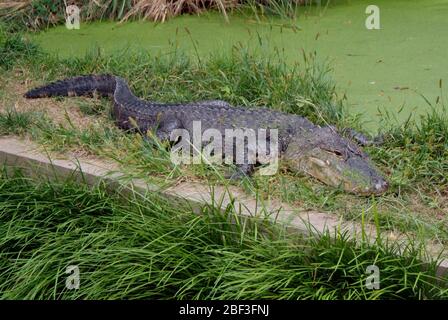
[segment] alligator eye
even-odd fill
[[[327,152],[331,154],[333,154],[339,157],[343,157],[343,155],[340,151],[334,150],[324,150]]]
[[[336,150],[331,151],[338,156],[341,156],[342,158],[342,153]]]

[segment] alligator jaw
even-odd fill
[[[288,159],[287,163],[293,171],[305,173],[328,185],[340,188],[347,192],[359,195],[382,195],[388,188],[388,183],[368,159],[353,159],[345,160],[341,159],[336,155],[334,156],[330,155],[320,156],[318,149],[313,155],[308,155],[293,159]]]
[[[360,195],[382,195],[388,188],[388,183],[380,172],[366,154],[361,151],[356,145],[336,134],[327,128],[319,128],[309,132],[302,132],[294,137],[291,141],[285,153],[284,157],[291,170],[308,174],[328,185],[343,189],[344,191]]]

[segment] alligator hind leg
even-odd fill
[[[256,144],[253,144],[246,140],[242,142],[244,146],[243,150],[238,149],[236,145],[242,141],[234,141],[232,148],[225,150],[226,153],[233,152],[233,161],[235,169],[230,171],[230,174],[226,175],[226,178],[233,180],[240,180],[246,177],[251,176],[254,170],[256,161],[257,152],[257,148]],[[241,152],[242,150],[243,154],[237,155],[237,152]]]
[[[159,140],[163,142],[166,141],[170,141],[170,137],[173,130],[177,129],[181,129],[183,128],[181,122],[176,118],[169,118],[171,119],[166,119],[160,122],[158,127],[156,131],[156,135]]]
[[[171,134],[173,130],[181,128],[181,122],[176,118],[172,118],[169,120],[165,120],[159,123],[157,129],[149,127],[146,132],[141,132],[145,145],[145,146],[160,147],[167,149],[175,143],[175,141],[171,141]],[[154,135],[156,138],[158,139],[154,139]]]

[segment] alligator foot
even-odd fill
[[[384,135],[379,135],[373,138],[370,137],[353,129],[349,128],[345,128],[341,130],[342,134],[359,144],[361,146],[378,146],[384,143]]]

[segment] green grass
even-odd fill
[[[237,224],[229,223],[229,218],[234,214],[230,207],[227,213],[220,213],[216,208],[204,207],[199,217],[186,207],[174,207],[155,194],[148,194],[144,197],[106,193],[103,185],[92,188],[70,181],[36,182],[14,174],[6,175],[4,171],[0,178],[0,290],[2,299],[245,299],[407,299],[446,298],[448,293],[434,281],[434,263],[427,266],[421,265],[419,250],[409,247],[403,257],[394,256],[393,245],[370,246],[365,244],[356,247],[341,234],[336,240],[326,235],[319,239],[305,239],[293,234],[284,233],[280,228],[261,222],[239,220]],[[370,290],[365,287],[366,267],[373,264],[380,268],[380,290]],[[76,290],[65,289],[66,269],[68,265],[78,265],[80,272],[80,288]]]
[[[19,112],[13,108],[9,108],[0,113],[0,134],[4,135],[13,134],[19,135],[25,133],[29,129],[30,125],[32,125],[35,114],[29,113]]]
[[[235,105],[252,106],[270,106],[278,110],[305,115],[315,122],[320,124],[350,121],[350,117],[345,111],[341,102],[333,99],[336,94],[329,72],[329,67],[325,64],[316,64],[314,54],[303,54],[303,59],[292,68],[285,63],[281,54],[265,56],[242,48],[234,48],[233,52],[217,53],[205,59],[188,57],[180,50],[173,46],[173,51],[166,55],[152,55],[142,51],[134,52],[123,51],[115,54],[106,56],[102,54],[100,49],[92,51],[82,58],[59,59],[48,54],[41,59],[33,55],[29,64],[23,64],[35,74],[42,74],[42,82],[54,80],[59,78],[91,73],[113,73],[127,79],[137,95],[143,98],[158,101],[186,101],[212,99],[224,99]]]
[[[430,111],[417,119],[409,120],[401,125],[391,125],[392,121],[389,120],[388,136],[386,138],[386,143],[384,147],[380,149],[372,150],[376,158],[381,159],[385,163],[390,164],[390,170],[392,173],[397,172],[401,173],[394,176],[394,181],[399,188],[421,181],[425,181],[437,186],[447,186],[448,182],[448,109],[442,101],[435,103],[426,100],[430,107]]]
[[[5,34],[4,30],[1,27],[3,26],[0,25],[0,67],[6,69],[11,68],[15,61],[24,58],[38,55],[39,53],[38,47],[34,44],[27,41],[23,41],[21,34]]]

